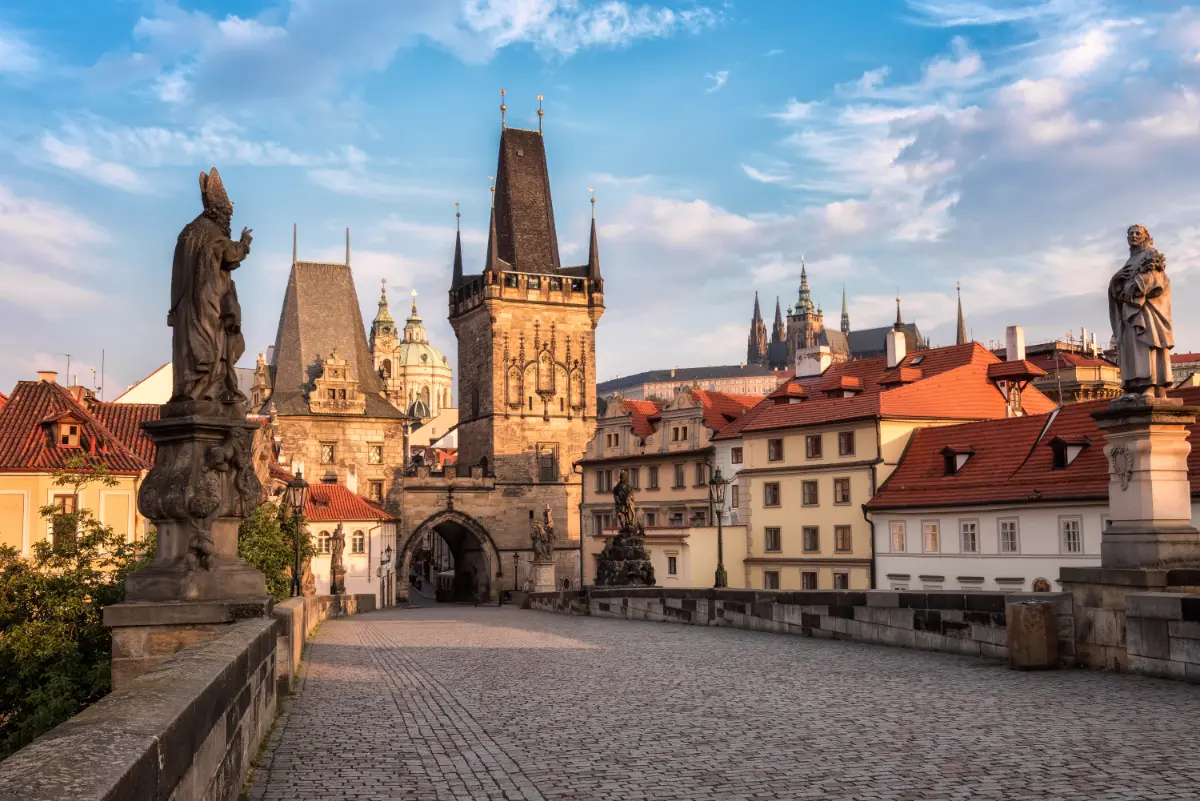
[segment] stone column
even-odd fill
[[[553,561],[533,561],[534,577],[534,592],[547,592],[557,590],[555,564]]]
[[[1109,466],[1109,527],[1101,534],[1101,560],[1103,568],[1166,568],[1187,565],[1200,565],[1200,533],[1191,523],[1191,495],[1186,460],[1191,448],[1186,438],[1200,408],[1185,406],[1179,398],[1153,398],[1135,402],[1117,402],[1093,416],[1106,435],[1105,453]]]
[[[261,501],[261,486],[253,470],[250,442],[257,425],[236,414],[238,407],[188,402],[163,406],[163,419],[143,424],[156,446],[156,459],[139,492],[139,510],[157,528],[157,550],[153,563],[127,577],[125,602],[104,609],[104,621],[113,633],[113,687],[117,689],[185,646],[216,636],[228,625],[240,619],[270,615],[272,604],[263,575],[238,556],[238,527]]]

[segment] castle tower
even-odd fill
[[[806,266],[802,256],[802,269],[798,300],[788,317],[788,327],[787,332],[789,364],[794,364],[798,351],[818,346],[821,341],[821,335],[824,331],[823,314],[813,303],[807,277]]]
[[[394,321],[389,312],[385,287],[379,302],[379,310],[372,325],[370,343],[376,370],[388,400],[415,421],[426,421],[452,406],[451,396],[452,372],[447,358],[441,351],[429,344],[422,320],[417,310],[416,294],[414,289],[411,310],[402,334],[398,336]]]
[[[587,265],[562,267],[560,260],[542,132],[505,127],[501,134],[487,253],[482,273],[463,276],[449,293],[449,319],[458,339],[459,399],[458,453],[460,470],[483,465],[486,473],[509,486],[515,506],[519,494],[545,498],[561,525],[571,496],[576,510],[579,502],[579,480],[571,473],[571,464],[581,456],[594,433],[596,412],[594,332],[604,309],[594,214]]]
[[[756,365],[766,365],[768,352],[767,329],[761,314],[758,295],[756,291],[753,313],[748,340],[748,347],[746,360],[747,364]]]

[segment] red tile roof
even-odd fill
[[[138,446],[136,438],[127,443],[76,400],[66,388],[54,383],[22,381],[18,383],[8,401],[0,411],[0,471],[47,471],[64,468],[71,457],[86,455],[115,473],[136,474],[149,469],[153,461],[136,453]],[[66,417],[78,421],[80,428],[80,447],[61,447],[56,442],[51,422]],[[128,421],[118,414],[114,419],[121,429]]]
[[[657,402],[646,400],[634,400],[622,399],[622,408],[631,413],[633,434],[644,439],[654,433],[656,421],[660,418],[660,408]]]
[[[153,464],[155,456],[155,445],[141,428],[142,422],[159,419],[162,406],[149,404],[123,404],[96,401],[89,406],[90,410],[106,427],[141,458],[149,464]]]
[[[310,522],[321,523],[332,523],[348,521],[368,521],[372,520],[393,521],[394,517],[341,484],[310,484],[308,497],[305,506],[305,516]]]
[[[743,433],[867,418],[885,417],[919,419],[995,419],[1005,417],[1008,403],[988,375],[988,367],[1001,360],[976,342],[916,352],[905,357],[898,370],[889,370],[885,356],[836,364],[827,369],[821,381],[840,381],[844,375],[862,381],[863,392],[852,397],[819,398],[784,404],[761,404],[720,432],[716,439],[735,438]],[[1038,390],[1029,386],[1022,394],[1024,409],[1031,414],[1045,413],[1055,408],[1055,404]],[[921,378],[899,386],[887,386],[882,383],[889,372],[903,376],[906,368],[920,369]],[[770,397],[777,397],[793,391],[780,387]]]
[[[720,431],[735,420],[741,417],[750,409],[755,407],[765,399],[763,396],[745,395],[737,395],[714,391],[691,390],[691,397],[704,407],[704,424],[715,431]]]
[[[817,382],[816,388],[823,392],[854,391],[862,391],[864,387],[862,379],[858,376],[842,375],[834,375]]]
[[[1171,361],[1173,364],[1178,363],[1187,363],[1200,362],[1200,353],[1192,352],[1188,353],[1171,353]]]
[[[1046,371],[1027,360],[1015,360],[1013,361],[1005,361],[990,365],[987,374],[989,379],[995,381],[1001,380],[1024,381],[1047,375]]]
[[[1051,352],[1044,354],[1031,355],[1029,361],[1037,366],[1042,367],[1048,370],[1066,367],[1116,367],[1115,363],[1103,358],[1096,358],[1080,354],[1064,352]]]
[[[1,392],[0,393],[0,409],[1,411],[8,400],[8,396]]]

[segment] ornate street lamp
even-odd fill
[[[291,585],[291,597],[297,597],[302,595],[301,577],[301,549],[300,545],[301,529],[301,522],[305,507],[309,486],[307,482],[303,479],[302,472],[298,470],[292,480],[288,482],[286,493],[287,502],[292,514],[294,546],[294,556],[293,575]]]
[[[727,588],[727,574],[723,562],[723,531],[722,526],[725,501],[729,481],[723,477],[719,465],[708,482],[710,501],[717,517],[718,537],[717,541],[718,561],[715,577],[714,588]]]

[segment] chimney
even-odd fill
[[[892,328],[886,333],[886,339],[887,365],[889,369],[897,367],[902,362],[906,355],[906,343],[904,330],[895,328]]]
[[[39,370],[37,373],[38,381],[51,384],[56,384],[57,372],[53,370]]]
[[[352,464],[347,466],[347,472],[345,486],[351,492],[357,494],[358,490],[358,486],[356,465]]]
[[[1019,361],[1025,359],[1025,340],[1023,327],[1018,325],[1006,327],[1006,361]]]
[[[821,375],[832,365],[832,357],[831,350],[827,345],[803,349],[798,355],[795,367],[797,376],[816,376]],[[903,351],[903,344],[900,349]]]

